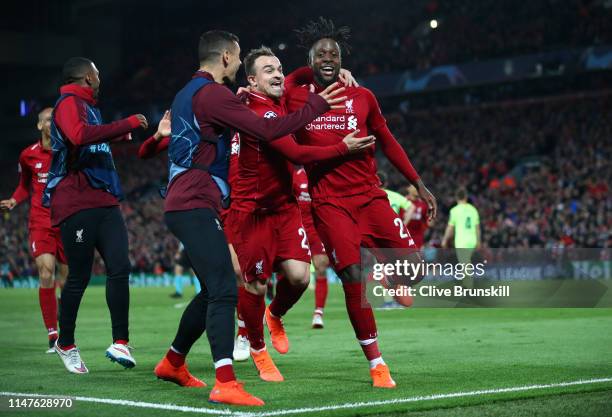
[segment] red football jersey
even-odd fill
[[[43,148],[41,140],[23,150],[20,155],[18,168],[20,175],[19,184],[12,196],[18,203],[24,202],[31,193],[31,203],[29,223],[29,229],[44,228],[51,228],[50,214],[50,210],[42,205],[42,195],[47,183],[48,171],[49,171],[52,158],[52,152]]]
[[[277,211],[286,209],[291,201],[295,201],[292,194],[293,165],[280,153],[273,149],[263,141],[243,133],[238,133],[236,139],[231,142],[231,156],[237,153],[237,157],[230,158],[230,177],[232,208],[242,211],[253,211],[258,210]],[[286,109],[283,101],[278,102],[268,97],[258,93],[249,93],[249,106],[259,117],[272,118],[286,115]]]
[[[419,248],[423,246],[424,242],[424,235],[428,227],[428,220],[427,216],[428,210],[428,205],[424,200],[420,199],[410,200],[413,205],[415,205],[415,209],[412,214],[411,219],[407,227],[409,232],[415,243]]]
[[[363,137],[387,124],[376,99],[371,91],[362,87],[347,87],[342,94],[347,96],[344,109],[333,109],[314,120],[296,133],[296,137],[301,144],[319,146],[327,146],[336,144],[342,141],[345,136],[359,128],[358,137]],[[309,164],[305,165],[310,183],[310,194],[314,199],[329,196],[347,196],[360,194],[378,186],[377,170],[374,146],[364,152],[348,156],[342,159]],[[307,99],[308,86],[290,88],[287,94],[288,111],[294,111],[302,107]]]

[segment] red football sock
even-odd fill
[[[263,327],[263,322],[265,310],[265,296],[253,294],[249,292],[244,288],[240,286],[239,293],[239,298],[247,333],[251,348],[255,350],[263,349],[265,345]]]
[[[274,298],[269,307],[272,314],[276,317],[283,317],[287,312],[300,298],[308,286],[293,286],[286,278],[279,281],[276,286],[276,293]]]
[[[225,365],[217,367],[215,370],[216,374],[216,378],[219,382],[224,383],[236,380],[236,377],[234,373],[233,367],[230,363],[229,365]]]
[[[377,335],[377,331],[376,324],[371,306],[365,298],[364,288],[361,282],[343,284],[346,306],[348,314],[358,340],[376,339]],[[362,296],[363,298],[363,306],[362,303]]]
[[[113,343],[117,344],[128,345],[128,340],[122,339],[118,339],[113,342]]]
[[[171,348],[167,351],[166,357],[171,364],[175,367],[179,367],[183,365],[184,365],[186,355],[179,353],[178,353]]]
[[[359,340],[360,344],[365,356],[366,356],[367,360],[371,361],[382,356],[379,350],[377,340],[375,339],[370,339],[368,340]]]
[[[45,327],[47,328],[48,332],[57,331],[57,302],[55,294],[55,288],[39,288],[39,302]]]
[[[316,277],[315,286],[315,309],[323,311],[328,293],[328,283],[326,275],[320,275]]]
[[[239,294],[237,306],[237,316],[238,330],[237,334],[240,336],[246,337],[247,336],[247,332],[246,325],[245,326],[242,310],[242,306],[241,301],[240,292],[244,290],[244,287],[240,286],[238,292]],[[242,300],[244,299],[242,296]]]

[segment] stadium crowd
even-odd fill
[[[612,109],[612,95],[599,95],[583,97],[567,97],[537,101],[528,101],[435,111],[403,113],[398,110],[387,115],[390,127],[407,151],[424,180],[432,189],[440,204],[439,215],[426,236],[427,246],[438,246],[443,234],[449,210],[454,204],[455,188],[466,185],[471,200],[480,212],[484,245],[490,247],[548,247],[559,245],[582,247],[612,247],[612,197],[608,189],[612,181],[612,121],[609,116]],[[115,158],[126,196],[122,206],[130,238],[130,256],[134,271],[160,273],[171,268],[177,244],[163,222],[162,204],[157,191],[166,178],[166,157],[139,161],[135,154],[136,144],[116,147]],[[0,223],[5,232],[0,242],[1,262],[17,276],[34,274],[34,267],[27,246],[27,203],[4,215]],[[389,173],[390,188],[402,191],[406,184],[385,159],[380,158],[378,167]],[[104,270],[99,258],[94,267],[96,274]],[[8,181],[16,183],[16,175]]]
[[[439,65],[450,64],[612,43],[612,9],[599,2],[580,0],[563,1],[545,0],[529,2],[516,7],[516,2],[508,0],[487,3],[432,0],[413,2],[390,0],[382,8],[364,1],[363,4],[314,0],[310,7],[335,21],[337,25],[350,25],[352,53],[344,57],[345,66],[361,76],[407,70],[424,69]],[[133,102],[170,100],[191,72],[196,62],[192,44],[184,44],[184,38],[196,39],[203,26],[236,27],[234,18],[224,7],[216,11],[212,5],[206,14],[195,13],[185,16],[182,10],[170,8],[166,11],[169,21],[180,14],[181,25],[170,25],[157,35],[144,27],[132,24],[135,16],[125,15],[127,23],[124,36],[129,44],[139,44],[140,48],[127,48],[122,59],[125,63],[106,85],[105,97],[121,97]],[[306,50],[299,47],[294,30],[313,18],[300,12],[300,4],[287,3],[267,10],[268,21],[275,25],[264,25],[257,16],[246,14],[241,16],[238,33],[244,51],[264,44],[274,48],[287,71],[305,65]],[[145,22],[155,21],[159,16],[152,15],[139,20]],[[430,19],[436,19],[438,27],[433,31],[430,26]],[[144,13],[158,13],[152,10],[138,10],[139,18]]]

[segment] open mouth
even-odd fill
[[[273,88],[274,87],[278,88],[282,86],[282,82],[279,80],[273,80],[275,81],[271,81],[270,84]]]
[[[329,65],[324,65],[326,66],[322,66],[320,71],[322,75],[329,77],[333,76],[335,70],[333,66]]]

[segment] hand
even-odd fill
[[[166,110],[163,116],[158,125],[157,131],[154,135],[154,139],[157,141],[161,140],[161,138],[171,136],[171,110]]]
[[[252,87],[249,85],[250,86],[243,87],[239,87],[236,93],[237,97],[238,96],[244,93],[248,94],[249,93],[252,91]]]
[[[356,135],[360,130],[358,129],[344,137],[343,141],[347,146],[350,153],[355,153],[363,151],[371,147],[375,142],[375,136],[369,135],[369,136],[357,138]]]
[[[423,200],[427,202],[428,206],[428,222],[436,218],[437,212],[437,203],[436,199],[423,183],[421,180],[419,180],[416,187],[419,195]]]
[[[144,130],[145,129],[148,127],[148,123],[146,118],[145,116],[141,114],[137,114],[136,117],[138,119],[140,123],[140,128],[141,126]]]
[[[9,199],[0,201],[0,209],[7,211],[11,210],[17,205],[17,201],[13,198],[11,198]]]
[[[334,83],[330,85],[319,94],[322,98],[326,100],[331,109],[343,109],[344,105],[338,104],[341,103],[347,99],[347,96],[335,97],[340,93],[344,92],[346,88],[342,87],[338,88],[339,84],[338,82],[334,82]],[[314,87],[312,84],[310,87],[310,91],[314,94]]]
[[[357,81],[349,70],[342,68],[341,67],[339,74],[339,78],[342,83],[349,87],[359,87],[359,85]]]

